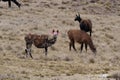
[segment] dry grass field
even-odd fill
[[[12,3],[12,8],[8,8],[8,4],[4,2],[0,2],[0,80],[108,80],[106,77],[114,72],[119,72],[120,70],[120,1],[118,0],[18,0],[22,5],[20,10],[15,4]],[[92,39],[97,49],[97,54],[95,57],[89,48],[87,52],[86,52],[84,48],[82,53],[80,53],[80,44],[76,43],[77,53],[73,50],[69,52],[69,40],[67,36],[67,31],[70,29],[80,29],[79,27],[79,23],[74,21],[75,16],[78,12],[80,13],[82,18],[92,19],[91,20],[93,24],[93,28]],[[51,47],[48,48],[48,56],[45,56],[44,51],[44,49],[39,49],[33,46],[32,47],[32,54],[34,58],[34,59],[29,58],[25,58],[25,45],[24,36],[29,33],[42,34],[50,34],[53,29],[60,30],[59,35],[56,44]],[[110,80],[114,80],[111,78],[110,76]]]

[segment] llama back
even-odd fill
[[[70,40],[73,40],[79,43],[81,43],[81,40],[82,42],[84,38],[82,37],[88,36],[90,35],[86,34],[87,33],[81,30],[75,29],[72,30],[72,29],[68,31],[68,36]]]
[[[68,31],[68,37],[71,39],[75,38],[74,39],[79,36],[81,35],[81,30],[74,29],[73,31],[72,29]]]
[[[34,41],[35,46],[39,48],[45,48],[46,45],[48,47],[53,45],[53,43],[54,45],[57,39],[57,37],[55,37],[52,35],[41,35],[37,37]]]
[[[88,22],[91,29],[91,33],[92,31],[92,26],[93,26],[91,21],[92,20],[88,19]]]
[[[87,32],[89,31],[93,31],[91,30],[92,28],[92,23],[90,19],[85,19],[87,20],[82,20],[80,26],[81,30],[83,30]]]
[[[38,48],[44,48],[45,46],[45,42],[48,38],[48,35],[36,35],[36,38],[34,40],[34,45]]]

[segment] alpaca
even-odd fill
[[[85,31],[86,32],[90,32],[90,36],[91,36],[92,30],[92,23],[90,19],[86,19],[86,20],[81,18],[80,15],[79,13],[78,16],[77,14],[74,20],[79,22],[80,24],[80,29]]]
[[[40,48],[44,48],[45,50],[45,55],[47,56],[48,47],[52,46],[52,45],[56,43],[54,42],[56,42],[59,31],[57,30],[58,31],[53,30],[52,35],[54,36],[50,37],[48,36],[50,35],[41,34],[43,35],[32,34],[28,34],[25,36],[26,48],[25,50],[26,54],[26,58],[28,54],[29,55],[30,55],[31,58],[33,58],[31,52],[31,48],[33,43],[35,47]]]
[[[96,49],[94,45],[93,46],[93,42],[91,38],[85,31],[81,30],[74,29],[70,29],[68,32],[68,36],[70,40],[69,47],[70,52],[71,51],[71,47],[73,47],[73,48],[76,52],[75,43],[76,42],[80,44],[81,44],[81,53],[83,49],[83,44],[85,44],[85,48],[87,52],[87,45],[89,45],[89,46],[92,51],[92,52],[96,54]]]

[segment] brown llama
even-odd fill
[[[80,26],[80,29],[85,31],[86,32],[90,32],[90,36],[91,36],[92,30],[92,23],[90,19],[83,19],[79,16],[81,15],[80,14],[76,15],[76,16],[74,20],[79,22]]]
[[[76,52],[75,43],[76,42],[80,44],[81,44],[81,53],[83,49],[83,44],[85,44],[85,48],[87,52],[87,45],[89,45],[89,46],[92,51],[92,52],[96,54],[96,49],[94,45],[93,46],[93,42],[90,36],[84,31],[82,30],[72,29],[68,31],[68,36],[70,40],[69,47],[70,52],[71,51],[71,47],[73,47],[73,48]]]
[[[40,48],[44,48],[45,50],[45,55],[47,55],[48,47],[52,46],[52,45],[56,43],[54,42],[56,42],[59,31],[57,30],[58,31],[53,30],[51,38],[49,35],[41,34],[43,35],[32,34],[28,34],[25,36],[26,48],[25,50],[26,54],[26,58],[29,54],[31,58],[33,58],[31,53],[31,49],[33,43],[35,47]]]

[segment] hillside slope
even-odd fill
[[[120,37],[119,39],[120,33],[120,1],[118,0],[106,0],[106,2],[103,1],[105,0],[23,0],[19,0],[22,4],[22,5],[21,9],[18,9],[12,2],[12,8],[8,8],[7,3],[1,2],[0,3],[0,79],[4,79],[17,80],[70,80],[79,80],[80,77],[81,79],[82,80],[89,80],[87,79],[96,80],[107,80],[107,78],[104,78],[104,75],[102,76],[99,74],[107,74],[111,73],[113,71],[120,71]],[[69,40],[67,36],[67,31],[70,29],[80,29],[79,27],[79,23],[74,21],[75,16],[78,12],[80,13],[82,18],[86,18],[91,19],[91,20],[93,24],[93,28],[92,39],[97,49],[97,54],[95,57],[90,49],[88,49],[87,53],[84,48],[82,53],[80,53],[80,45],[76,43],[77,53],[73,50],[69,52]],[[46,57],[43,49],[39,49],[33,46],[32,47],[32,54],[34,58],[34,59],[29,58],[25,58],[25,51],[24,53],[25,45],[24,36],[29,33],[42,34],[51,34],[52,29],[58,29],[60,32],[56,44],[49,48],[48,51],[48,56]]]

